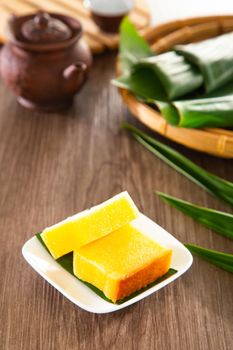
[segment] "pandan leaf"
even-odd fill
[[[144,102],[154,106],[158,109],[169,124],[187,128],[220,127],[228,128],[233,126],[233,84],[229,84],[221,91],[223,92],[218,91],[219,96],[215,96],[218,92],[205,98],[198,98],[168,102],[167,94],[160,80],[156,77],[154,72],[147,66],[139,65],[135,65],[132,69],[131,74],[126,76],[122,76],[114,80],[113,84],[121,88],[127,89],[135,94],[140,99]]]
[[[223,212],[203,207],[198,206],[186,201],[173,197],[161,192],[156,191],[160,198],[169,204],[182,212],[187,215],[191,217],[205,226],[228,238],[233,239],[233,215]]]
[[[217,127],[223,127],[227,128],[233,126],[233,93],[232,95],[209,98],[195,99],[191,100],[177,101],[172,102],[172,104],[176,109],[179,119],[178,126],[190,128]]]
[[[132,69],[131,74],[126,76],[122,76],[117,79],[113,80],[113,85],[126,89],[130,91],[144,102],[154,106],[159,110],[162,116],[166,119],[169,124],[186,128],[220,127],[225,128],[233,127],[233,84],[229,84],[222,92],[218,91],[218,96],[197,98],[169,102],[165,89],[160,80],[156,77],[154,72],[147,66],[139,65],[135,65]],[[225,91],[226,95],[222,95]]]
[[[190,100],[186,100],[174,101],[170,103],[166,102],[162,102],[157,100],[152,100],[150,97],[146,99],[144,96],[143,101],[150,104],[155,106],[161,112],[162,116],[166,119],[169,124],[186,128],[221,127],[229,128],[233,126],[233,84],[231,84],[223,91],[226,91],[226,95],[215,97],[216,96],[205,98],[197,98]]]
[[[151,73],[154,77],[154,84],[158,84],[158,81],[162,83],[168,100],[172,100],[182,96],[186,95],[191,92],[196,90],[203,85],[203,77],[195,66],[191,64],[183,57],[172,51],[159,55],[140,59],[138,63],[135,63],[134,67],[143,66],[151,69]]]
[[[233,254],[228,254],[221,252],[204,248],[197,245],[189,244],[185,244],[185,245],[190,252],[211,263],[229,272],[233,273]]]
[[[166,145],[156,140],[152,137],[132,125],[128,123],[123,123],[122,127],[132,133],[136,140],[144,146],[144,147],[164,161],[169,165],[182,174],[212,194],[221,199],[232,206],[233,206],[233,183],[225,180],[205,170],[197,165],[177,151]]]
[[[134,26],[133,26],[126,17],[121,26],[120,47],[120,53],[123,72],[122,76],[112,81],[114,85],[129,90],[138,97],[151,104],[160,111],[164,118],[172,125],[191,128],[216,127],[228,128],[233,126],[233,50],[230,44],[233,37],[231,33],[209,40],[200,43],[181,46],[176,47],[177,52],[172,51],[155,56],[153,56],[147,43],[137,32]],[[200,94],[198,89],[204,84],[204,78],[209,82],[208,94]],[[222,51],[220,52],[216,43],[221,43]],[[205,54],[202,58],[202,50],[200,51],[199,47],[203,48]],[[210,56],[212,48],[214,51],[214,57]],[[222,85],[231,80],[228,85]],[[190,50],[195,53],[187,54]],[[225,58],[224,53],[230,54]],[[193,58],[196,54],[198,59]],[[181,101],[176,99],[182,97]],[[200,69],[196,67],[198,61],[198,65]]]
[[[128,73],[132,64],[136,62],[140,58],[146,57],[152,55],[152,52],[149,45],[147,43],[138,33],[134,25],[129,21],[128,17],[125,17],[121,23],[120,28],[120,38],[121,36],[120,45],[120,54],[122,65],[123,73]]]
[[[203,98],[197,98],[193,99],[168,102],[165,91],[159,80],[155,83],[154,72],[151,73],[149,67],[138,66],[134,68],[130,76],[125,77],[123,76],[113,81],[113,84],[117,86],[128,90],[134,93],[138,99],[155,107],[159,110],[161,114],[169,124],[176,126],[187,128],[198,128],[211,127],[228,128],[233,127],[233,85],[228,86],[227,95],[223,96]],[[231,86],[231,95],[229,90]]]
[[[203,83],[203,78],[196,67],[188,62],[186,59],[174,52],[170,52],[156,56],[151,50],[149,46],[142,36],[139,35],[134,25],[133,25],[127,17],[122,21],[120,28],[120,56],[123,76],[119,79],[113,80],[114,85],[122,86],[120,82],[130,76],[131,69],[134,73],[134,71],[142,70],[149,71],[149,75],[144,76],[138,75],[132,77],[133,83],[131,79],[126,81],[124,87],[129,89],[136,94],[135,88],[135,78],[143,90],[144,86],[149,84],[152,90],[152,92],[148,95],[144,95],[143,91],[138,93],[140,96],[157,99],[158,95],[153,93],[154,88],[150,83],[152,74],[152,80],[154,84],[159,86],[156,91],[163,89],[163,94],[168,100],[177,97],[185,95],[189,92],[198,89]]]
[[[153,105],[153,104],[158,108],[162,115],[166,120],[169,124],[176,126],[180,123],[180,116],[177,110],[172,104],[173,103],[169,103],[161,101],[155,101],[147,100],[146,102]]]
[[[153,102],[155,100],[166,101],[167,99],[166,94],[162,85],[158,80],[156,85],[154,79],[154,74],[149,67],[137,66],[132,69],[132,70],[130,75],[125,75],[118,78],[112,81],[114,85],[131,91],[135,94],[140,98],[145,99],[143,100],[149,99]]]
[[[63,256],[56,260],[57,263],[81,282],[91,289],[94,292],[100,297],[106,301],[113,303],[111,300],[106,297],[104,293],[93,285],[80,279],[76,276],[74,275],[73,270],[73,253],[70,253]],[[120,300],[115,303],[117,304],[121,304],[133,298],[146,290],[168,278],[177,272],[177,270],[170,268],[168,272],[164,275],[155,281],[138,291],[137,291],[129,296]],[[51,255],[47,247],[41,237],[41,233],[37,233],[36,236],[38,240],[41,244],[47,251],[47,252]]]
[[[180,45],[175,47],[175,51],[187,58],[189,62],[194,63],[200,70],[204,78],[206,90],[208,92],[215,90],[223,85],[233,79],[233,33],[226,33],[228,34],[221,35],[215,38],[208,39],[198,43],[193,43],[186,45]]]

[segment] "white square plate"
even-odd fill
[[[176,269],[178,272],[127,301],[121,304],[114,304],[104,300],[89,288],[60,266],[43,247],[35,236],[26,242],[22,249],[22,253],[27,262],[47,281],[67,298],[81,308],[87,311],[95,313],[106,313],[116,311],[126,307],[152,294],[181,276],[191,265],[193,260],[192,256],[185,246],[165,230],[150,219],[142,214],[140,214],[139,218],[135,220],[135,223],[138,228],[143,228],[143,231],[150,237],[160,244],[172,249],[173,253],[171,268]]]

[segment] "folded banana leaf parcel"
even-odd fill
[[[120,56],[122,75],[112,82],[119,87],[130,90],[139,99],[153,106],[160,111],[164,118],[171,124],[176,126],[192,128],[212,127],[229,128],[233,128],[233,32],[229,33],[197,43],[175,46],[173,50],[165,53],[156,55],[142,37],[140,37],[136,30],[126,17],[122,22],[120,36]]]

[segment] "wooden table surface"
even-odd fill
[[[202,205],[224,210],[230,209],[212,197],[148,152],[124,132],[120,131],[121,122],[127,119],[137,124],[124,107],[116,89],[108,83],[114,75],[114,53],[97,57],[88,83],[76,99],[74,106],[68,112],[57,114],[44,114],[25,110],[17,104],[13,95],[0,82],[0,245],[1,249],[0,260],[1,267],[0,282],[0,348],[4,350],[34,350],[113,349],[208,350],[219,350],[232,349],[233,329],[233,275],[195,258],[192,268],[178,280],[146,299],[116,313],[101,315],[91,314],[76,307],[33,271],[23,258],[21,252],[22,245],[35,233],[67,216],[100,202],[123,190],[128,190],[141,210],[183,242],[189,242],[224,251],[233,252],[232,242],[206,229],[162,202],[152,191],[156,189]],[[178,149],[208,170],[233,181],[233,161],[219,159],[198,153],[173,144]]]

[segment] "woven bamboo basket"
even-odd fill
[[[135,117],[152,130],[157,132],[165,137],[192,149],[210,154],[216,156],[226,158],[233,158],[233,131],[229,130],[213,128],[205,129],[194,129],[175,127],[167,123],[160,113],[155,110],[151,107],[139,101],[130,93],[126,90],[120,89],[121,94],[130,111]],[[157,53],[161,53],[172,49],[175,44],[186,44],[192,42],[196,42],[223,34],[228,32],[233,31],[233,16],[213,16],[211,17],[205,17],[188,19],[170,22],[156,27],[145,30],[144,36],[151,46],[152,50]]]

